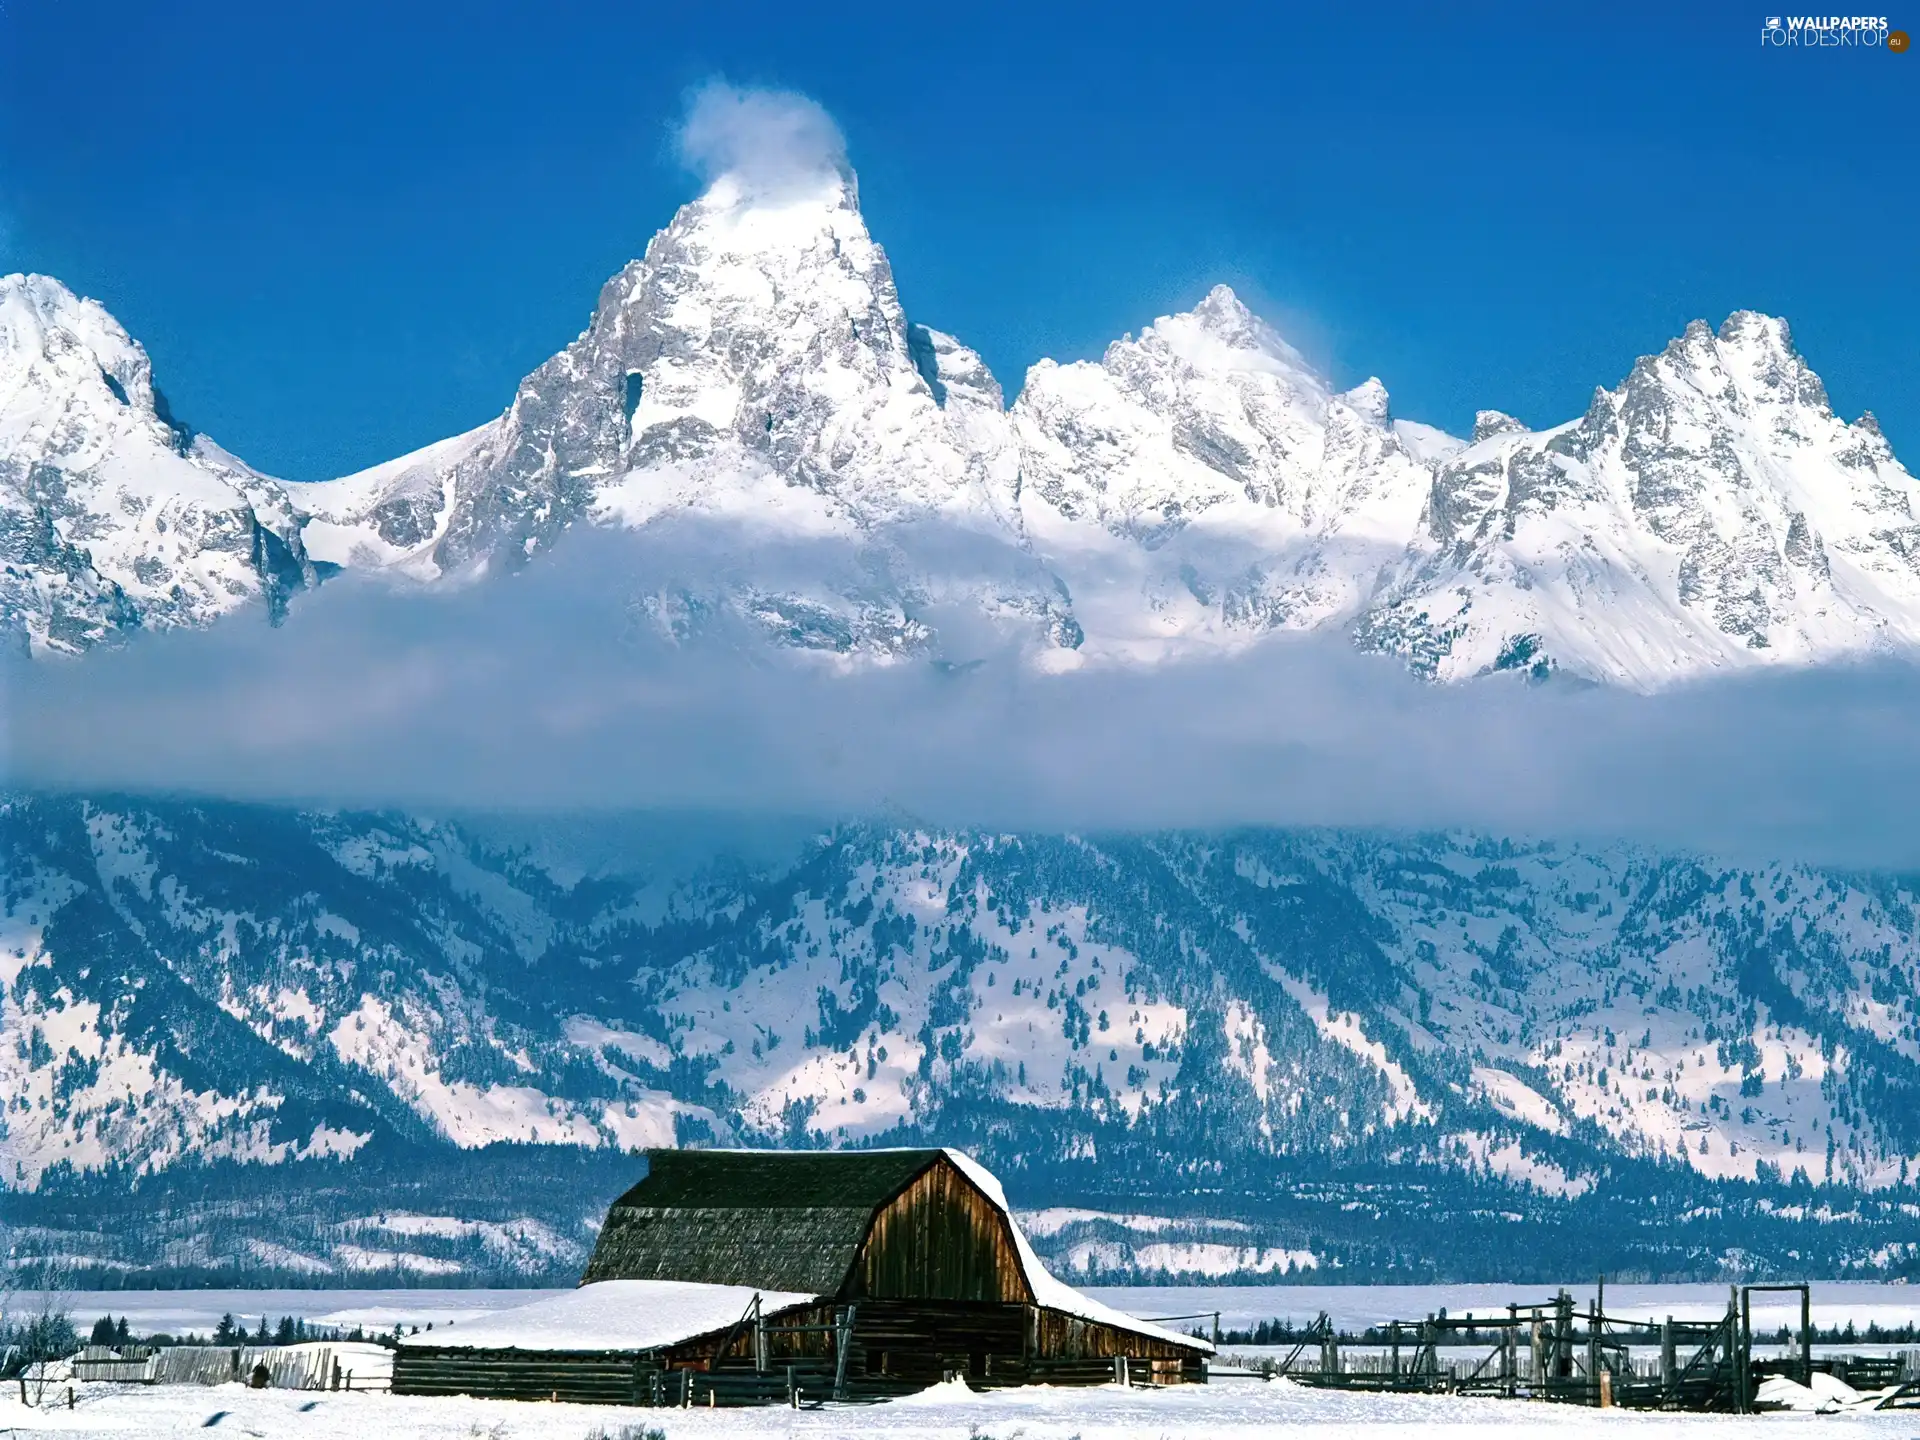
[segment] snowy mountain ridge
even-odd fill
[[[1783,1188],[1823,1187],[1828,1207],[1902,1201],[1920,1155],[1919,896],[1908,883],[1789,865],[1749,867],[1639,848],[1331,831],[1064,837],[846,827],[746,852],[664,827],[651,843],[624,836],[609,870],[578,832],[487,831],[409,817],[112,799],[14,797],[0,807],[0,1185],[17,1196],[107,1195],[221,1161],[264,1170],[325,1160],[347,1223],[406,1146],[458,1155],[502,1143],[616,1161],[635,1145],[949,1143],[976,1150],[1031,1202],[1067,1206],[1045,1239],[1077,1268],[1300,1269],[1323,1263],[1326,1221],[1253,1225],[1258,1204],[1181,1219],[1193,1194],[1260,1196],[1276,1183],[1492,1186],[1469,1206],[1637,1202],[1697,1183],[1781,1205]],[[465,1203],[423,1191],[397,1208]],[[1088,1192],[1134,1197],[1086,1213]],[[1897,1245],[1881,1267],[1920,1263]]]
[[[724,175],[606,285],[583,335],[524,380],[504,414],[473,430],[339,481],[281,485],[168,423],[144,354],[100,309],[41,276],[0,278],[0,488],[8,529],[0,624],[36,653],[72,651],[139,627],[207,623],[249,602],[271,604],[335,566],[431,582],[530,562],[574,524],[614,526],[653,534],[646,609],[663,634],[689,642],[716,613],[743,618],[777,644],[857,663],[971,658],[965,613],[1022,642],[1035,666],[1055,670],[1243,649],[1275,630],[1334,630],[1444,682],[1501,671],[1568,675],[1648,689],[1707,672],[1909,649],[1920,636],[1920,492],[1869,417],[1841,422],[1780,321],[1740,311],[1715,333],[1699,322],[1570,423],[1539,432],[1485,410],[1469,442],[1394,417],[1378,379],[1339,393],[1226,288],[1111,345],[1098,362],[1037,363],[1011,407],[977,353],[906,315],[885,253],[867,231],[851,173],[836,171],[768,196]]]

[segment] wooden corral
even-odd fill
[[[1429,1317],[1386,1324],[1384,1352],[1344,1353],[1325,1318],[1273,1368],[1300,1383],[1321,1388],[1493,1396],[1601,1407],[1740,1413],[1763,1408],[1756,1396],[1764,1379],[1779,1374],[1807,1386],[1820,1371],[1863,1389],[1885,1390],[1877,1408],[1920,1408],[1920,1384],[1899,1358],[1814,1357],[1808,1285],[1731,1286],[1727,1310],[1719,1320],[1633,1320],[1604,1313],[1604,1288],[1582,1309],[1564,1289],[1548,1302],[1510,1305],[1506,1317]],[[1799,1353],[1773,1358],[1755,1358],[1751,1296],[1764,1292],[1795,1292],[1800,1298]]]
[[[1208,1344],[1128,1318],[1076,1293],[1046,1273],[1019,1233],[992,1176],[950,1151],[858,1152],[650,1151],[648,1176],[614,1203],[581,1283],[756,1288],[737,1321],[634,1351],[527,1351],[514,1346],[403,1345],[396,1360],[394,1388],[401,1393],[469,1393],[694,1405],[885,1397],[955,1377],[981,1387],[1040,1382],[1169,1384],[1205,1380]],[[760,1292],[813,1300],[767,1307]]]

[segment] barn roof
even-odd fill
[[[618,1278],[768,1286],[791,1292],[837,1293],[847,1278],[876,1210],[943,1155],[943,1151],[922,1149],[849,1152],[698,1151],[650,1150],[648,1175],[614,1203],[583,1278],[587,1282]]]
[[[744,1287],[640,1280],[611,1280],[590,1284],[525,1305],[445,1324],[435,1330],[403,1338],[400,1344],[430,1348],[541,1351],[640,1351],[661,1348],[729,1329],[744,1316],[757,1294],[765,1316],[817,1301],[817,1296]]]
[[[857,1207],[870,1211],[889,1200],[945,1152],[935,1149],[893,1149],[866,1151],[787,1151],[654,1149],[647,1152],[650,1173],[614,1203],[623,1206],[700,1209],[772,1208],[797,1209]]]

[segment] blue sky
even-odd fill
[[[344,472],[483,421],[504,406],[518,378],[579,332],[604,279],[639,250],[696,186],[674,160],[669,136],[688,89],[712,77],[801,90],[827,106],[846,132],[870,224],[891,255],[909,314],[975,344],[1012,393],[1034,359],[1083,357],[1225,279],[1344,384],[1379,373],[1401,415],[1463,430],[1483,405],[1541,424],[1567,419],[1690,320],[1748,306],[1784,314],[1845,415],[1872,407],[1911,466],[1920,462],[1920,189],[1909,176],[1920,119],[1920,56],[1761,50],[1762,6],[1235,5],[505,4],[276,6],[8,0],[0,5],[0,269],[40,269],[105,302],[149,349],[176,411],[264,470],[306,480]]]

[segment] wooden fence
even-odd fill
[[[1376,1327],[1365,1350],[1346,1348],[1324,1314],[1280,1361],[1260,1367],[1315,1387],[1488,1395],[1600,1406],[1749,1413],[1762,1380],[1780,1374],[1807,1385],[1815,1373],[1828,1373],[1861,1390],[1895,1389],[1884,1405],[1920,1408],[1920,1351],[1893,1356],[1814,1356],[1809,1291],[1805,1285],[1731,1287],[1725,1317],[1713,1321],[1631,1320],[1606,1314],[1599,1296],[1581,1312],[1566,1290],[1544,1303],[1507,1306],[1507,1317],[1433,1316]],[[1757,1355],[1751,1320],[1752,1293],[1793,1290],[1803,1299],[1799,1343],[1782,1357]],[[1634,1341],[1655,1340],[1648,1353],[1634,1354]]]
[[[289,1347],[263,1346],[217,1347],[87,1347],[71,1362],[74,1380],[136,1384],[209,1385],[239,1383],[257,1387],[311,1391],[332,1390],[387,1390],[391,1382],[384,1366],[370,1374],[363,1349],[340,1351],[329,1345],[308,1345]]]

